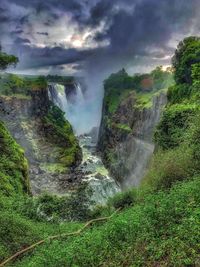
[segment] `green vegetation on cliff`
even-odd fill
[[[25,77],[13,74],[9,74],[3,73],[5,74],[0,74],[0,93],[1,95],[14,96],[20,98],[24,95],[26,96],[30,96],[31,92],[34,90],[42,89],[47,87],[47,83],[44,77],[42,76],[38,77],[34,77],[28,78],[30,77]]]
[[[189,37],[181,42],[178,47],[173,58],[173,64],[176,80],[176,84],[168,89],[168,103],[165,109],[162,117],[155,132],[155,140],[157,148],[157,152],[153,158],[149,171],[145,178],[145,183],[152,186],[157,189],[163,188],[168,188],[175,182],[181,180],[188,179],[199,173],[200,157],[199,158],[200,134],[200,127],[199,88],[200,82],[198,72],[200,59],[199,55],[200,47],[200,39],[196,37]]]
[[[111,172],[113,176],[121,182],[123,180],[122,173],[126,173],[127,177],[131,175],[130,170],[130,165],[127,159],[127,166],[125,162],[121,168],[118,163],[122,160],[118,157],[127,153],[127,157],[131,157],[131,151],[127,148],[125,150],[126,140],[129,140],[133,137],[143,136],[143,138],[149,138],[148,142],[151,142],[153,127],[153,125],[158,122],[154,121],[158,118],[166,99],[167,86],[174,84],[172,69],[168,68],[165,72],[161,66],[159,66],[150,73],[131,76],[123,69],[115,74],[111,74],[104,82],[104,95],[102,117],[102,122],[101,120],[98,148],[102,153],[103,162]],[[145,122],[149,117],[150,123],[145,127]],[[119,148],[121,144],[121,149]]]
[[[53,104],[51,104],[47,114],[46,115],[43,119],[44,126],[45,130],[45,134],[48,139],[58,147],[60,167],[62,168],[61,165],[65,167],[74,167],[78,165],[81,161],[82,157],[82,152],[80,147],[78,141],[77,137],[75,136],[71,125],[68,120],[65,119],[65,113],[58,107]],[[57,164],[57,167],[59,167],[59,164]]]
[[[165,71],[163,71],[161,66],[159,66],[150,73],[148,74],[137,74],[133,76],[129,76],[125,70],[123,69],[118,72],[114,74],[111,74],[109,78],[104,81],[104,90],[105,94],[104,99],[104,103],[109,113],[112,114],[116,111],[120,103],[127,97],[128,97],[130,92],[134,91],[138,93],[138,101],[140,102],[140,106],[147,107],[147,108],[151,106],[151,100],[154,93],[162,89],[167,88],[174,83],[172,73],[170,68]],[[144,106],[143,104],[144,99]]]
[[[11,136],[4,124],[0,120],[0,194],[8,195],[29,193],[30,188],[29,190],[28,168],[27,160],[25,159],[23,150],[15,141]]]
[[[49,162],[43,162],[42,167],[43,170],[49,173],[55,173],[55,171],[66,172],[69,167],[77,166],[81,159],[81,151],[77,139],[74,134],[70,123],[65,119],[64,114],[59,108],[55,106],[49,101],[48,96],[47,79],[61,79],[68,82],[72,80],[72,77],[49,76],[45,77],[44,76],[18,75],[5,73],[1,73],[0,78],[1,112],[2,112],[8,115],[11,113],[11,118],[5,118],[6,121],[9,125],[13,119],[14,114],[12,104],[16,106],[16,121],[12,123],[17,125],[15,126],[23,130],[23,136],[26,146],[28,142],[28,155],[31,154],[31,159],[39,159],[40,147],[44,147],[44,157],[40,157],[45,159],[45,154],[50,151],[54,151],[53,155],[47,158],[51,158]],[[47,142],[52,149],[48,150]],[[0,64],[2,59],[1,54],[0,53]],[[4,114],[2,114],[2,119],[4,120]]]
[[[45,130],[45,134],[49,140],[54,143],[58,146],[59,144],[60,150],[59,152],[60,156],[60,163],[61,163],[68,167],[75,165],[81,160],[81,150],[77,139],[74,134],[71,126],[69,122],[65,119],[64,114],[65,113],[61,111],[61,109],[54,105],[51,105],[47,115],[43,118]]]

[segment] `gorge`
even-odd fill
[[[140,93],[138,97],[135,90],[130,91],[120,102],[116,112],[110,116],[105,98],[104,99],[102,114],[102,120],[99,133],[97,131],[93,137],[95,139],[92,143],[92,138],[89,133],[84,133],[78,137],[83,153],[83,160],[80,166],[74,170],[81,176],[83,181],[88,181],[94,192],[94,198],[99,204],[105,203],[106,200],[120,190],[128,188],[131,186],[139,186],[141,180],[145,173],[148,164],[154,150],[154,146],[152,138],[155,127],[159,120],[163,109],[167,101],[165,90],[155,90],[152,84],[152,88]],[[67,120],[71,123],[75,133],[79,133],[79,124],[82,123],[79,114],[84,112],[86,103],[84,97],[84,93],[81,89],[81,85],[77,80],[69,84],[48,83],[48,91],[49,99],[63,111]],[[142,104],[139,98],[148,98],[148,103]],[[109,126],[107,122],[109,118],[111,121]],[[102,155],[103,163],[99,157]],[[95,151],[100,151],[99,156]],[[103,162],[108,169],[106,171]],[[112,160],[107,158],[112,156]],[[128,74],[124,73],[125,77]]]
[[[199,205],[200,201],[199,186],[199,139],[200,134],[199,95],[199,63],[192,64],[188,72],[188,61],[185,72],[170,69],[164,70],[160,66],[149,73],[130,75],[123,69],[110,75],[104,82],[104,95],[100,128],[92,126],[86,129],[84,111],[88,109],[87,88],[83,86],[81,80],[74,77],[31,77],[19,76],[7,73],[1,74],[0,85],[0,249],[1,267],[10,262],[12,266],[28,267],[49,266],[77,266],[81,267],[96,266],[174,266],[198,266],[199,254]],[[199,51],[199,39],[192,37],[185,40],[180,46],[191,53],[191,46]],[[178,55],[176,61],[183,59]]]
[[[94,130],[93,136],[89,132],[78,136],[78,139],[83,152],[83,158],[82,163],[74,170],[80,177],[81,175],[81,180],[87,182],[93,191],[92,198],[96,203],[100,204],[104,204],[108,198],[112,196],[121,190],[119,186],[112,177],[110,177],[100,158],[96,153],[96,144],[98,136],[98,128],[93,128]],[[52,102],[56,105],[64,112],[66,117],[72,125],[75,133],[79,133],[79,124],[84,123],[84,121],[81,123],[82,117],[80,119],[79,113],[84,112],[86,104],[84,98],[84,94],[81,88],[81,84],[76,81],[70,85],[65,85],[54,83],[50,83],[48,86],[49,97]]]
[[[126,89],[126,80],[128,75],[124,70],[110,76],[105,83],[105,93],[103,102],[102,119],[99,131],[97,126],[92,129],[88,127],[88,132],[81,132],[85,123],[84,119],[84,113],[87,109],[86,93],[87,89],[82,81],[66,77],[64,81],[55,81],[50,77],[43,89],[32,89],[27,96],[0,96],[0,107],[1,111],[0,118],[6,125],[12,135],[25,151],[25,155],[29,163],[29,171],[32,194],[37,195],[45,192],[62,196],[67,195],[78,188],[82,183],[86,183],[92,191],[92,200],[98,204],[105,204],[107,200],[118,192],[132,186],[139,186],[142,178],[145,174],[150,159],[154,151],[153,134],[156,125],[159,121],[162,111],[166,103],[166,92],[162,88],[166,82],[165,78],[159,88],[155,88],[156,84],[151,84],[150,88],[140,89],[134,82],[134,76],[131,85]],[[106,88],[106,84],[113,78],[122,79],[123,87],[119,95],[115,95],[118,89],[113,94],[112,87]],[[110,111],[109,99],[118,104]],[[141,76],[139,85],[148,77]],[[68,142],[63,141],[67,136]],[[137,89],[128,89],[132,86]]]

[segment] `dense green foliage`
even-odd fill
[[[175,52],[175,54],[172,60],[173,67],[175,71],[174,74],[177,84],[185,84],[183,83],[191,84],[192,82],[192,65],[200,62],[200,38],[198,37],[189,37],[184,39],[184,40],[180,42]]]
[[[17,194],[21,194],[29,192],[28,168],[27,162],[24,156],[24,152],[22,149],[15,141],[11,136],[3,123],[0,120],[0,194],[8,195]]]
[[[116,195],[109,199],[108,204],[108,206],[114,207],[115,209],[119,209],[126,208],[132,205],[136,202],[136,191],[134,189],[130,189],[130,190],[125,191],[121,193],[117,193]]]
[[[160,147],[164,149],[173,148],[177,146],[183,142],[184,138],[184,134],[189,124],[189,122],[192,117],[198,109],[199,108],[194,105],[175,104],[173,105],[169,105],[164,112],[161,120],[157,127],[156,131],[155,132],[155,138],[154,138],[156,142],[159,146]]]
[[[165,149],[174,147],[182,143],[186,129],[190,126],[190,122],[193,117],[199,112],[199,104],[200,98],[199,91],[200,79],[199,73],[200,49],[200,39],[196,37],[189,37],[180,42],[173,58],[173,63],[175,74],[176,84],[168,89],[168,104],[165,110],[162,118],[157,128],[155,135],[155,140],[158,146]]]
[[[198,63],[196,63],[191,66],[192,70],[192,75],[191,73],[192,78],[192,82],[194,86],[199,86],[200,84],[200,62]]]
[[[144,95],[149,95],[149,92],[155,92],[161,89],[166,88],[173,84],[173,76],[170,69],[163,71],[161,66],[159,66],[150,73],[148,74],[137,74],[133,76],[129,76],[125,70],[123,69],[116,73],[110,75],[110,77],[104,81],[104,92],[105,90],[104,102],[108,109],[109,113],[114,113],[117,109],[118,105],[122,102],[122,100],[128,96],[130,92],[134,91],[138,93]]]
[[[69,122],[65,119],[64,114],[65,113],[61,111],[61,109],[54,105],[52,105],[48,113],[44,118],[44,124],[46,128],[45,133],[50,140],[54,143],[56,144],[60,144],[61,148],[60,149],[60,161],[68,166],[72,166],[76,161],[80,159],[80,155],[81,153],[79,145],[77,140],[74,134],[71,126]]]
[[[52,195],[45,193],[39,196],[33,197],[22,197],[14,198],[12,205],[18,213],[30,219],[40,222],[45,222],[47,221],[53,223],[59,223],[65,221],[83,221],[91,218],[91,205],[94,203],[91,199],[91,195],[92,191],[87,187],[87,183],[83,183],[78,189],[71,193],[67,195],[61,196]]]
[[[49,235],[58,234],[64,231],[72,231],[77,229],[78,224],[74,223],[57,224],[47,223],[47,219],[44,223],[40,220],[39,222],[35,216],[34,210],[33,209],[32,214],[34,214],[31,219],[27,216],[24,215],[25,211],[25,206],[27,209],[25,214],[30,216],[31,211],[32,205],[26,204],[29,200],[32,204],[33,200],[30,199],[22,200],[18,197],[13,198],[3,197],[0,194],[0,257],[0,262],[6,257],[8,257],[23,247],[25,247]]]
[[[174,182],[190,178],[199,172],[200,160],[199,153],[200,143],[199,135],[200,127],[199,118],[200,114],[199,101],[200,100],[199,93],[199,79],[200,77],[198,73],[199,68],[198,57],[200,42],[199,38],[192,37],[186,39],[180,43],[173,59],[174,69],[175,67],[176,84],[168,89],[168,104],[165,109],[162,117],[155,132],[155,140],[157,147],[157,152],[154,157],[150,166],[150,169],[145,179],[145,183],[156,189],[163,188],[169,188]]]
[[[14,266],[38,267],[47,266],[53,267],[60,266],[75,266],[79,267],[106,266],[171,266],[198,266],[199,260],[199,230],[200,222],[199,211],[200,196],[199,192],[200,180],[198,176],[194,179],[186,183],[178,184],[168,193],[161,191],[155,194],[148,193],[143,196],[138,197],[137,201],[134,206],[113,217],[109,222],[102,225],[92,227],[79,236],[49,242],[35,249],[33,253],[29,253],[22,259],[17,261]],[[49,226],[44,231],[43,235],[51,231]],[[71,227],[67,230],[64,223],[61,232],[65,229],[68,233]],[[39,224],[36,234],[41,229]],[[58,232],[59,227],[54,232]]]
[[[25,95],[25,96],[29,96],[32,90],[47,88],[47,84],[45,78],[41,76],[40,77],[28,78],[30,77],[25,77],[13,74],[3,74],[1,75],[0,76],[0,94],[5,95],[14,95],[19,97]]]
[[[0,48],[0,70],[5,70],[6,68],[10,66],[14,66],[18,63],[18,59],[17,57],[13,55],[9,55],[1,51],[1,45]]]

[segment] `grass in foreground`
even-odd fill
[[[51,267],[63,266],[86,267],[95,266],[194,266],[198,266],[200,262],[199,251],[200,253],[200,199],[199,191],[200,183],[200,177],[196,177],[195,179],[177,184],[169,191],[162,191],[155,193],[142,194],[138,192],[134,206],[123,210],[119,215],[115,215],[110,221],[104,224],[95,225],[81,234],[80,236],[52,241],[40,246],[31,253],[27,253],[24,257],[13,263],[13,266],[28,267],[53,266]],[[73,224],[54,225],[47,223],[44,228],[44,224],[36,224],[30,228],[35,235],[46,236],[49,234],[73,230],[80,226]],[[14,231],[12,225],[12,232]],[[38,238],[34,237],[34,240]]]

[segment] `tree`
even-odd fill
[[[176,84],[181,84],[185,83],[192,84],[192,79],[191,75],[192,71],[192,65],[200,62],[200,38],[198,37],[192,37],[194,36],[186,38],[184,40],[180,42],[175,52],[175,54],[172,59],[172,64],[175,71],[174,73]]]
[[[195,85],[200,86],[200,63],[195,63],[197,64],[193,64],[192,67],[192,79],[193,85]]]
[[[15,66],[19,61],[17,57],[13,55],[9,55],[1,51],[1,45],[0,47],[0,69],[1,71],[4,70],[10,66],[13,66],[11,65]]]

